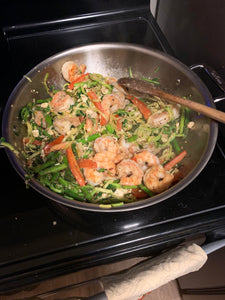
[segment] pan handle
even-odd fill
[[[210,91],[214,99],[214,102],[217,103],[223,100],[225,100],[225,82],[218,73],[217,71],[216,71],[210,66],[204,63],[200,64],[195,64],[191,66],[190,65],[190,69],[196,73],[203,81],[206,85]]]

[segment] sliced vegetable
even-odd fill
[[[122,129],[122,124],[121,117],[118,115],[116,115],[116,126],[118,131],[121,131]]]
[[[96,139],[102,135],[100,133],[96,133],[96,134],[91,135],[86,138],[78,139],[77,142],[81,142],[83,144],[88,143],[95,140]]]
[[[88,168],[97,169],[97,163],[94,161],[90,159],[80,159],[77,161],[80,168]]]
[[[139,187],[141,189],[147,194],[149,194],[147,195],[151,197],[154,196],[154,193],[145,186],[146,185],[140,184]]]
[[[106,128],[109,133],[113,134],[115,130],[114,129],[110,124],[106,124]]]
[[[87,75],[88,77],[89,73],[84,73],[86,74],[83,74],[78,77],[68,85],[69,90],[70,89],[73,89],[74,88],[74,84],[80,82],[84,81]]]
[[[67,148],[71,145],[71,142],[67,141],[65,142],[64,142],[57,144],[53,145],[50,149],[49,152],[55,152],[53,151],[63,150]]]
[[[152,114],[150,109],[147,108],[146,103],[145,105],[142,101],[135,97],[131,95],[126,95],[126,98],[130,100],[139,110],[142,114],[145,119],[147,120],[151,115]]]
[[[131,137],[127,139],[127,142],[135,142],[133,141],[137,140],[138,136],[136,135],[135,135],[131,136]]]
[[[67,168],[68,167],[67,164],[61,163],[63,164],[60,164],[47,168],[43,170],[39,171],[39,175],[43,176],[44,175],[57,172],[61,171]]]
[[[0,145],[1,145],[9,149],[13,152],[14,152],[16,156],[17,155],[20,153],[9,143],[4,141],[6,140],[3,138],[1,138],[0,141]]]
[[[85,181],[82,173],[80,169],[76,159],[72,150],[72,148],[73,147],[69,146],[66,151],[68,162],[70,169],[73,175],[77,181],[80,186],[84,186],[85,185]]]
[[[87,94],[90,99],[94,101],[93,102],[95,106],[98,110],[104,114],[105,114],[105,112],[102,106],[101,102],[95,92],[88,92]],[[107,124],[107,121],[101,114],[100,119],[100,125],[104,126],[105,125]]]
[[[46,156],[50,151],[51,147],[55,145],[60,144],[64,138],[64,135],[60,135],[60,136],[48,144],[44,147],[44,152]]]
[[[184,158],[187,154],[186,150],[183,150],[182,152],[175,157],[169,162],[164,166],[164,168],[167,172],[168,171],[172,168]]]
[[[174,150],[177,155],[181,152],[181,149],[176,139],[174,138],[171,142],[172,146]]]

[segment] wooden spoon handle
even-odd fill
[[[180,104],[193,110],[209,117],[215,120],[220,122],[225,123],[225,113],[216,109],[207,106],[193,101],[169,94],[160,90],[153,89],[153,91],[152,95],[160,97],[176,103]]]
[[[125,90],[135,95],[135,94],[139,96],[144,95],[158,96],[159,97],[182,105],[211,118],[222,123],[225,123],[225,113],[216,109],[207,106],[187,99],[170,94],[167,93],[163,91],[153,87],[150,83],[145,81],[132,78],[121,78],[118,80],[118,84],[122,86]]]

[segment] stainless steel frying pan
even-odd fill
[[[131,68],[133,75],[138,78],[143,77],[158,77],[162,88],[168,92],[181,97],[185,96],[192,100],[209,106],[214,107],[214,102],[208,90],[198,77],[187,67],[179,61],[161,52],[147,48],[131,44],[111,43],[102,43],[89,45],[71,49],[55,55],[45,60],[35,67],[25,76],[21,80],[12,92],[8,100],[4,113],[2,127],[3,136],[20,151],[22,145],[21,140],[25,131],[18,118],[21,108],[33,99],[47,98],[48,96],[43,84],[43,80],[46,73],[49,73],[48,81],[58,89],[62,87],[65,82],[60,72],[62,64],[69,60],[73,60],[78,63],[83,63],[87,65],[88,72],[94,72],[118,78],[129,76],[129,68]],[[191,120],[194,121],[194,125],[185,141],[181,141],[181,145],[187,150],[188,154],[184,161],[185,178],[174,186],[162,193],[151,198],[108,210],[100,208],[96,205],[88,203],[82,203],[78,201],[66,199],[42,186],[35,179],[29,182],[30,186],[48,198],[61,204],[82,210],[108,212],[122,212],[146,207],[167,199],[182,190],[194,180],[206,165],[214,149],[217,138],[218,127],[217,123],[206,117],[194,112],[191,115]],[[6,150],[10,161],[20,176],[25,179],[24,161],[22,156],[16,157],[11,151]]]

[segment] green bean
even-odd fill
[[[136,135],[134,135],[130,137],[127,139],[127,142],[132,142],[136,140],[137,140],[138,136]]]
[[[185,109],[182,105],[181,112],[180,125],[179,129],[179,133],[182,134],[184,130],[185,118]]]
[[[107,188],[109,189],[116,188],[122,188],[122,187],[119,183],[113,182],[109,184],[108,184]]]
[[[85,139],[85,138],[77,140],[77,142],[81,142],[83,144],[93,141],[102,135],[99,133],[95,133],[97,134],[94,134],[90,136]]]
[[[140,189],[147,193],[150,197],[155,196],[153,195],[155,194],[144,185],[142,184],[138,186]]]
[[[93,198],[91,193],[89,192],[89,188],[85,186],[83,187],[81,187],[81,189],[83,193],[84,194],[86,199],[90,202],[92,202],[92,198]]]
[[[40,99],[36,100],[36,103],[39,104],[45,103],[51,101],[52,98],[49,98],[45,99]]]
[[[124,202],[120,202],[116,203],[112,203],[112,205],[111,203],[112,207],[119,207],[124,205]]]
[[[46,114],[45,116],[45,120],[48,125],[51,126],[53,122],[52,121],[51,117],[50,116]]]
[[[9,143],[4,141],[4,138],[1,138],[0,141],[0,145],[1,145],[9,149],[13,152],[14,152],[15,155],[19,155],[19,151],[18,151]]]
[[[67,188],[70,187],[71,183],[63,178],[61,177],[60,176],[58,180],[60,184]]]
[[[64,191],[65,190],[61,187],[55,184],[51,184],[49,187],[51,190],[57,193],[62,194]]]
[[[61,164],[59,164],[45,169],[38,172],[40,176],[52,173],[58,172],[67,168],[67,164],[63,163]]]
[[[47,153],[47,161],[51,160],[54,161],[60,156],[60,152],[56,152],[58,151],[54,152],[50,152],[48,155]]]
[[[51,178],[50,181],[52,183],[57,180],[60,175],[60,173],[56,172],[55,174],[54,172]]]
[[[39,180],[43,186],[44,185],[50,187],[51,183],[48,178],[44,177],[46,176],[41,176],[39,179]]]
[[[83,194],[79,192],[75,189],[66,189],[64,192],[65,194],[73,198],[74,199],[80,200],[80,201],[84,202],[85,199]]]
[[[113,134],[115,130],[114,129],[110,124],[106,124],[106,128],[109,133]]]
[[[173,148],[176,154],[179,154],[181,151],[181,149],[175,137],[171,142]]]
[[[131,186],[125,185],[123,185],[122,188],[125,189],[135,189],[139,187],[138,185]]]
[[[54,160],[50,160],[33,168],[34,173],[39,173],[41,170],[46,169],[46,168],[51,166],[55,164],[55,161]]]

